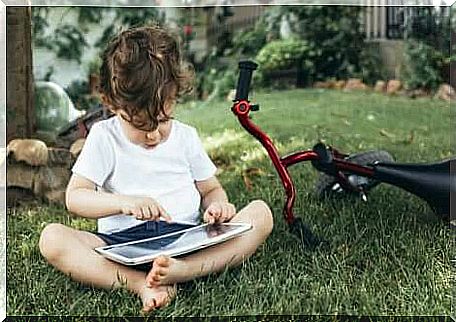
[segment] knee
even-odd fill
[[[56,223],[51,223],[45,227],[41,233],[39,243],[39,248],[41,253],[47,260],[51,262],[57,259],[61,256],[62,252],[62,248],[63,242],[62,238],[64,238],[65,234],[66,227],[64,225]]]
[[[254,200],[248,205],[252,208],[255,220],[254,224],[255,228],[263,233],[265,237],[269,235],[273,228],[273,217],[272,212],[270,208],[267,203],[262,200]]]

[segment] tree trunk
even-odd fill
[[[14,138],[30,138],[35,129],[35,117],[33,105],[34,94],[33,85],[32,50],[31,27],[31,7],[7,7],[6,11],[7,21],[7,43],[6,41],[7,61],[7,142]]]

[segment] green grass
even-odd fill
[[[211,155],[220,168],[219,177],[233,202],[239,207],[256,198],[264,199],[272,208],[275,216],[275,228],[270,237],[253,258],[239,268],[181,285],[176,299],[171,306],[156,312],[156,316],[185,316],[283,314],[414,315],[450,315],[452,278],[450,259],[454,258],[452,233],[446,224],[440,221],[421,200],[392,186],[383,185],[373,190],[367,203],[352,199],[322,202],[312,193],[317,174],[309,164],[298,164],[290,169],[298,194],[295,211],[316,234],[329,242],[329,247],[310,251],[295,237],[289,234],[281,213],[284,199],[283,189],[271,164],[260,145],[242,129],[229,109],[229,102],[188,104],[179,109],[177,118],[198,128]],[[451,131],[455,122],[455,109],[444,102],[428,99],[413,100],[367,93],[347,93],[319,90],[294,90],[274,93],[259,93],[251,98],[261,104],[261,110],[253,115],[254,119],[276,142],[282,154],[311,147],[320,139],[345,151],[355,152],[379,148],[389,151],[401,162],[431,161],[455,155]],[[41,257],[37,246],[40,232],[46,223],[59,222],[83,229],[95,229],[95,222],[70,216],[64,209],[56,206],[35,205],[31,207],[10,210],[8,214],[7,311],[9,315],[71,315],[130,316],[139,314],[140,301],[123,290],[110,291],[96,290],[77,284],[47,265]],[[251,178],[253,184],[251,190],[246,189],[242,175],[248,168],[259,168],[261,173]]]

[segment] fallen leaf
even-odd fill
[[[391,133],[390,133],[384,129],[382,129],[379,131],[380,135],[381,135],[390,139],[396,138],[395,137],[395,135]]]

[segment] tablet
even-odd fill
[[[224,223],[220,224],[204,224],[160,236],[125,243],[117,244],[95,248],[96,251],[105,257],[116,262],[126,265],[137,265],[150,262],[158,256],[163,255],[172,257],[185,254],[191,252],[220,243],[240,235],[253,227],[249,224],[241,223]]]

